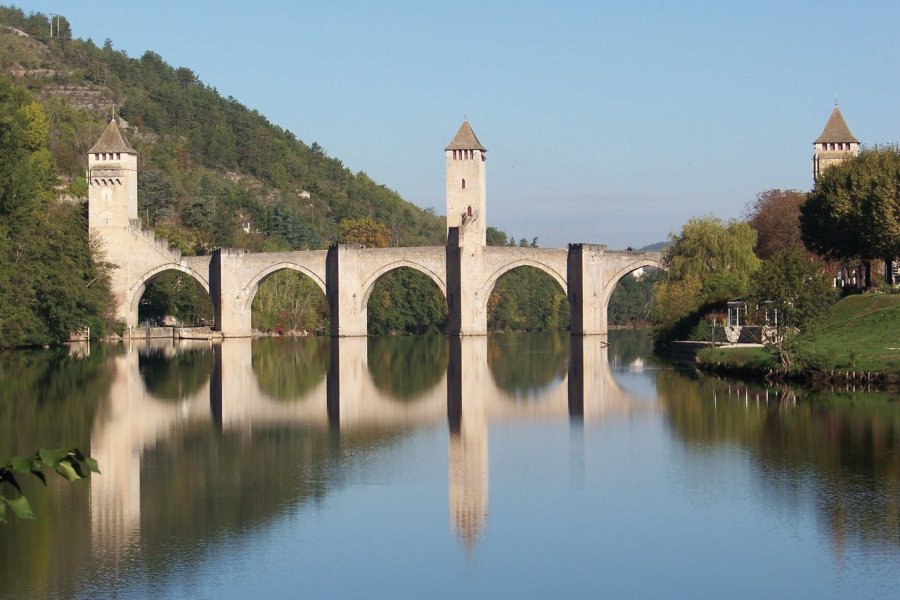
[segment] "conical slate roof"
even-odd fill
[[[846,142],[859,143],[850,131],[842,115],[838,106],[835,107],[822,133],[813,143],[834,142]]]
[[[97,142],[89,151],[90,154],[115,152],[122,153],[137,154],[136,152],[125,139],[122,135],[114,117],[110,121]]]
[[[474,150],[487,151],[477,138],[467,120],[464,120],[456,135],[449,145],[444,150]]]

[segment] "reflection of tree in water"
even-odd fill
[[[633,329],[621,329],[617,330],[610,330],[608,335],[609,341],[609,349],[608,354],[610,363],[627,366],[639,359],[648,358],[652,353],[652,341],[649,330]]]
[[[448,355],[448,340],[443,336],[433,335],[429,336],[406,336],[372,337],[368,338],[368,367],[374,383],[381,390],[397,399],[411,400],[437,385],[447,367]]]
[[[307,337],[290,338],[261,338],[252,340],[252,367],[262,391],[269,396],[278,400],[295,400],[301,398],[315,388],[323,379],[327,372],[329,357],[329,338]]]
[[[115,345],[91,344],[89,356],[71,356],[65,346],[43,350],[20,350],[0,353],[0,460],[5,461],[15,455],[23,455],[39,448],[77,447],[89,451],[93,426],[107,402],[114,372]],[[0,546],[0,581],[5,597],[65,597],[72,593],[55,594],[82,565],[91,528],[88,513],[90,487],[85,481],[75,485],[63,485],[48,477],[49,489],[44,489],[38,478],[20,476],[19,481],[37,517],[37,521],[9,521],[0,527],[3,542]]]
[[[277,515],[324,499],[327,494],[343,487],[346,469],[357,461],[365,462],[370,453],[381,452],[401,438],[400,432],[342,432],[338,435],[326,428],[254,427],[250,436],[245,430],[218,432],[207,427],[199,426],[146,451],[141,456],[141,568],[162,578],[170,577],[174,570],[183,574],[187,566],[205,559],[210,543],[219,542],[227,536],[237,543],[241,540],[232,536],[245,534],[259,527],[268,528]]]
[[[835,552],[842,552],[848,542],[860,542],[872,548],[890,548],[894,553],[900,543],[900,399],[896,394],[866,393],[795,392],[787,388],[768,391],[768,402],[765,388],[707,378],[693,381],[672,370],[663,370],[658,373],[657,386],[671,426],[692,446],[734,444],[748,449],[757,456],[765,488],[775,494],[780,502],[789,497],[796,505],[812,500],[822,525],[830,532]]]
[[[487,350],[488,365],[497,386],[501,389],[519,398],[529,399],[567,374],[569,357],[569,335],[564,332],[545,332],[541,333],[519,333],[493,334],[488,337]]]
[[[140,351],[138,359],[139,371],[149,393],[158,398],[169,400],[178,400],[192,395],[199,391],[209,379],[213,371],[215,359],[211,348],[184,350],[178,350],[173,354],[167,354],[166,350],[161,348],[150,348],[145,351]]]

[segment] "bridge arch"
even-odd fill
[[[361,287],[362,293],[360,298],[359,311],[364,314],[367,308],[369,299],[379,278],[389,272],[400,268],[407,267],[422,273],[431,279],[437,286],[446,300],[447,298],[447,287],[445,282],[439,275],[429,268],[421,264],[410,260],[402,259],[384,265],[375,270],[364,282]]]
[[[498,280],[507,273],[517,268],[526,266],[535,268],[547,274],[555,280],[561,288],[564,294],[567,294],[568,287],[566,277],[551,266],[536,260],[523,258],[508,262],[496,270],[488,277],[483,286],[482,310],[486,316],[487,307],[490,296],[494,289]]]
[[[643,258],[630,263],[625,266],[620,268],[605,282],[604,289],[604,294],[608,300],[613,291],[623,277],[641,268],[651,267],[665,271],[667,270],[660,260]]]
[[[139,303],[145,292],[147,285],[153,281],[159,275],[167,271],[178,271],[187,274],[201,285],[209,297],[214,306],[216,304],[210,294],[210,286],[207,278],[191,268],[179,263],[166,263],[153,268],[143,274],[129,287],[127,300],[129,309],[129,323],[138,323],[138,309]]]
[[[251,311],[253,301],[265,279],[277,272],[283,270],[292,270],[308,277],[319,287],[323,294],[327,294],[326,284],[318,274],[305,267],[295,263],[284,261],[267,266],[254,275],[244,287],[242,297],[245,297],[243,309],[247,311]]]
[[[621,266],[605,281],[601,295],[602,303],[600,308],[602,312],[603,322],[607,323],[610,301],[620,281],[626,276],[641,268],[653,268],[665,271],[667,270],[660,260],[646,257],[642,257],[630,262],[627,262]]]

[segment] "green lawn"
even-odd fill
[[[825,318],[801,334],[800,345],[806,355],[813,357],[813,362],[824,370],[859,371],[900,374],[900,294],[879,294],[873,293],[847,297],[836,304]],[[725,364],[732,367],[761,370],[777,367],[777,361],[762,348],[721,348],[703,350],[698,355],[701,362]]]

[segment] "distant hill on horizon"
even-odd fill
[[[647,245],[640,248],[639,251],[648,252],[662,252],[667,248],[673,243],[670,241],[664,241]]]

